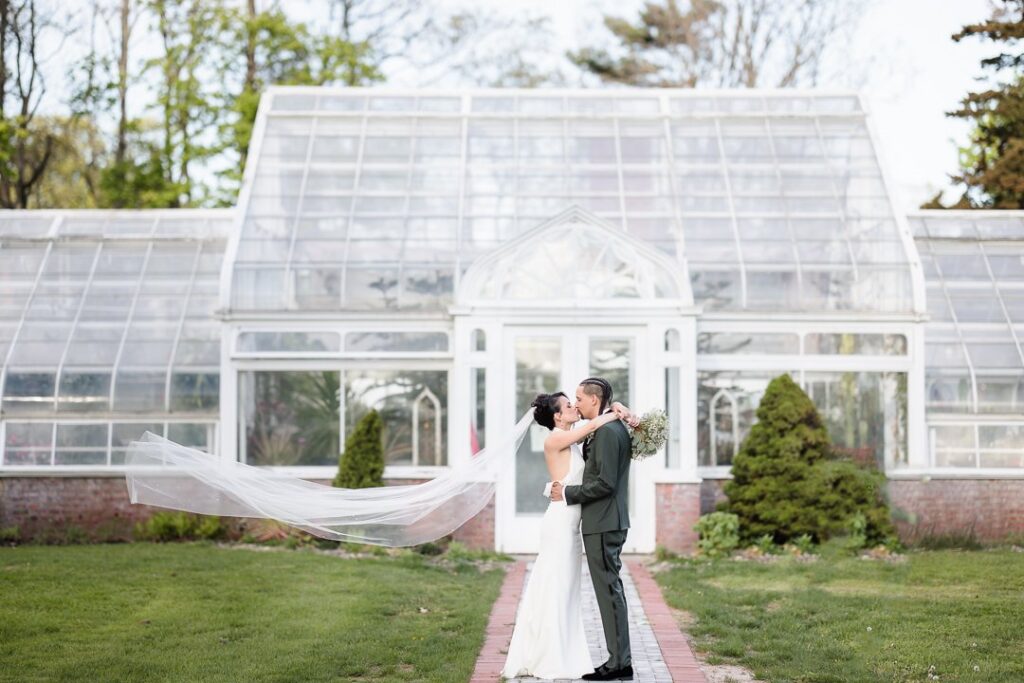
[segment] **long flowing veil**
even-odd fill
[[[304,480],[286,474],[225,459],[176,443],[146,430],[141,439],[131,442],[127,451],[125,476],[131,502],[203,514],[273,519],[327,539],[387,546],[408,546],[435,540],[450,533],[477,514],[490,501],[502,463],[514,457],[533,420],[532,407],[507,434],[500,436],[496,443],[476,453],[466,462],[447,468],[433,479],[420,484],[361,489],[343,489]]]

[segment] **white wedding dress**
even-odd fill
[[[512,637],[502,675],[506,678],[529,676],[546,679],[575,679],[595,670],[590,658],[581,611],[581,571],[583,547],[580,531],[581,509],[580,505],[567,505],[564,500],[550,502],[543,516],[539,551],[519,605]],[[580,446],[574,443],[570,448],[570,464],[568,474],[561,480],[564,485],[581,484],[584,463]]]

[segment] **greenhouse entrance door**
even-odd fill
[[[564,391],[574,402],[577,383],[589,376],[602,376],[610,381],[614,390],[614,399],[630,405],[652,405],[654,397],[641,394],[649,386],[646,348],[647,331],[644,325],[560,328],[517,326],[505,328],[503,343],[503,412],[511,424],[524,414],[537,394]],[[543,442],[549,430],[535,424],[522,443],[514,459],[510,459],[498,483],[497,510],[497,545],[501,551],[517,553],[537,553],[542,516],[549,500],[543,496],[544,485],[549,479],[543,453]],[[630,475],[630,508],[631,526],[625,551],[644,552],[654,549],[654,506],[648,495],[647,468],[634,462]]]

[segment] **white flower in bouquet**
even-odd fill
[[[644,459],[654,454],[666,444],[668,436],[668,418],[664,410],[653,410],[643,415],[635,428],[629,428],[632,440],[632,459],[637,460]]]

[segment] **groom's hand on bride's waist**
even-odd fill
[[[551,497],[550,495],[552,501],[560,501],[564,500],[563,493],[563,486],[561,482],[557,481],[552,483],[551,488]]]

